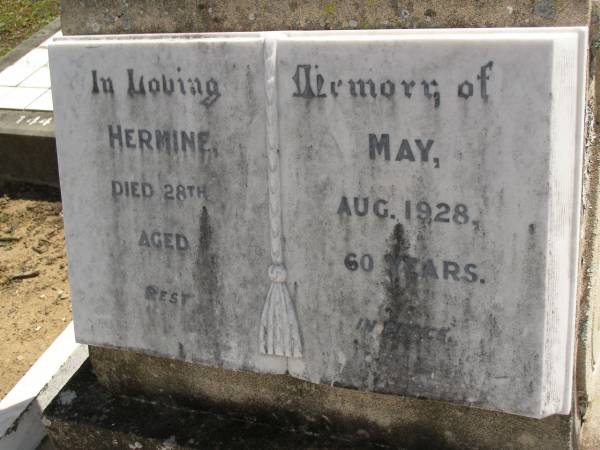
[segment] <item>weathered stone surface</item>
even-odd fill
[[[63,194],[77,337],[86,343],[136,349],[216,366],[267,372],[285,372],[315,382],[453,401],[539,417],[570,410],[581,150],[584,31],[575,29],[546,32],[470,32],[243,35],[236,37],[166,37],[61,41],[50,50]],[[179,136],[178,149],[166,147],[164,129]],[[181,147],[193,131],[195,149]]]
[[[401,43],[303,38],[299,36],[282,42],[279,49],[280,99],[282,148],[283,212],[290,285],[294,286],[305,351],[304,359],[290,362],[290,373],[315,381],[456,401],[538,416],[570,410],[573,325],[574,318],[582,116],[583,64],[569,81],[556,78],[571,56],[559,57],[562,45],[541,39],[527,42],[507,38],[482,41],[451,43],[436,39]],[[568,106],[557,99],[573,87]],[[449,267],[459,268],[456,276],[448,274]],[[583,43],[574,38],[572,50]],[[323,88],[317,93],[320,74]]]
[[[265,0],[221,0],[217,2],[202,0],[182,0],[163,2],[157,7],[156,0],[139,0],[132,2],[121,0],[62,0],[62,21],[63,31],[66,35],[77,34],[151,33],[164,32],[212,32],[286,30],[413,28],[549,26],[587,25],[589,1],[585,0],[498,0],[491,1],[471,0],[377,0],[347,2],[332,0],[273,1]]]
[[[268,208],[265,177],[267,167],[265,141],[264,79],[262,40],[252,37],[231,40],[165,39],[94,42],[65,42],[50,49],[59,159],[67,235],[76,335],[82,342],[138,349],[235,368],[275,371],[285,370],[285,359],[262,356],[257,350],[257,336],[260,308],[270,280],[264,274],[269,265]]]

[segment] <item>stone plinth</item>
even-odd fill
[[[66,389],[62,401],[58,398],[46,412],[50,437],[59,449],[128,447],[138,442],[145,448],[154,448],[166,441],[184,448],[205,448],[223,444],[224,448],[306,448],[332,448],[523,449],[570,449],[572,420],[569,416],[554,416],[540,420],[423,400],[369,393],[309,383],[283,375],[263,375],[225,370],[133,353],[92,347],[91,355],[97,380],[86,368]]]

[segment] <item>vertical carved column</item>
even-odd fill
[[[282,217],[281,204],[281,185],[277,95],[276,59],[277,38],[271,34],[265,34],[265,77],[266,99],[266,125],[268,164],[268,179],[271,253],[272,263],[268,270],[271,284],[262,312],[259,336],[259,348],[262,353],[270,355],[298,358],[302,357],[302,347],[296,313],[292,303],[286,282],[287,278],[287,271],[284,264],[283,257]]]

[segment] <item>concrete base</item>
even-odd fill
[[[296,428],[282,428],[277,426],[278,418],[275,413],[267,420],[260,420],[255,416],[229,413],[207,407],[200,409],[170,406],[141,397],[121,396],[112,394],[97,382],[90,365],[86,363],[45,411],[45,421],[52,446],[60,450],[91,449],[99,450],[119,448],[128,449],[200,449],[215,448],[238,449],[294,449],[317,448],[324,449],[359,448],[363,449],[390,448],[385,442],[370,438],[366,432],[353,436],[333,434],[329,428],[308,423]],[[397,441],[393,448],[403,448]]]
[[[55,186],[59,185],[58,167],[54,135],[53,116],[51,112],[0,110],[0,180],[8,180]]]
[[[117,436],[119,440],[131,433],[138,439],[150,439],[157,442],[172,435],[187,439],[194,438],[195,429],[202,426],[200,435],[212,436],[216,441],[201,441],[213,449],[229,434],[241,439],[238,431],[254,424],[269,427],[268,442],[255,442],[247,448],[270,448],[267,444],[276,438],[278,448],[288,448],[288,442],[296,448],[330,448],[323,443],[343,441],[345,447],[351,444],[365,449],[365,444],[413,449],[428,448],[459,449],[575,449],[574,420],[572,416],[553,416],[540,420],[487,411],[440,402],[364,392],[337,387],[312,384],[284,375],[263,375],[225,370],[118,350],[90,347],[90,357],[97,379],[88,372],[82,373],[66,387],[61,396],[68,398],[74,396],[64,392],[75,391],[75,401],[67,406],[56,402],[45,412],[51,422],[49,433],[58,448],[96,448],[97,442],[86,442],[99,434]],[[198,425],[184,424],[171,417],[173,411],[188,411],[186,420],[198,420]],[[235,424],[229,431],[222,422],[223,417],[235,417]],[[205,418],[208,413],[221,418],[213,422]],[[302,434],[303,438],[286,436],[290,432]],[[307,435],[314,437],[316,441],[305,441]],[[140,399],[152,400],[152,406]],[[138,401],[145,405],[138,410]],[[109,418],[99,419],[103,414]]]
[[[43,112],[19,110],[0,110],[0,180],[7,180],[55,186],[59,186],[58,169],[52,112]],[[56,19],[45,27],[23,42],[5,56],[0,59],[0,72],[8,67],[60,30],[60,19]]]

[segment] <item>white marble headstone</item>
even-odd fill
[[[62,38],[49,49],[76,336],[80,342],[137,350],[226,368],[285,373],[314,382],[450,401],[537,417],[570,410],[580,203],[586,29],[582,28],[546,29],[340,32],[297,32]]]

